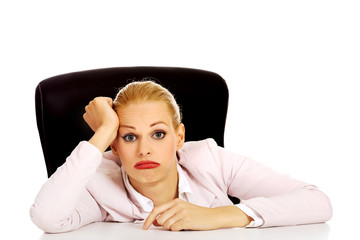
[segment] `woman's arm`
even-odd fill
[[[223,179],[227,186],[228,190],[228,194],[240,198],[242,204],[245,204],[263,218],[264,222],[263,227],[294,225],[324,222],[330,219],[332,215],[332,208],[329,198],[316,187],[312,185],[294,179],[285,174],[281,174],[255,161],[250,158],[246,158],[227,151],[214,143],[210,143],[209,146],[214,156],[221,166]]]
[[[86,189],[86,185],[99,166],[102,160],[102,154],[117,135],[118,123],[118,118],[112,107],[112,99],[100,97],[92,100],[86,108],[86,113],[83,115],[85,120],[95,133],[89,142],[81,142],[74,150],[63,165],[54,173],[42,187],[33,204],[30,210],[31,219],[37,226],[46,232],[63,232],[75,229],[92,222],[105,220],[106,212],[98,206],[98,204]]]
[[[30,215],[33,222],[41,229],[46,232],[53,233],[70,231],[92,222],[101,221],[105,218],[106,214],[104,210],[100,208],[94,199],[86,189],[86,185],[89,180],[96,171],[102,160],[102,153],[88,142],[81,142],[73,151],[66,161],[46,182],[42,187],[30,209]]]

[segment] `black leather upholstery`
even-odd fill
[[[114,98],[119,88],[134,80],[140,80],[145,77],[155,78],[173,93],[183,112],[183,120],[186,130],[186,141],[214,138],[218,145],[224,146],[224,132],[228,102],[228,88],[222,77],[215,73],[196,69],[164,67],[120,67],[116,68],[99,69],[65,74],[49,78],[40,82],[37,87],[35,96],[36,102],[36,111],[37,123],[48,174],[50,176],[64,163],[67,157],[80,141],[90,139],[93,133],[83,119],[84,107],[94,98],[98,96],[106,96]]]

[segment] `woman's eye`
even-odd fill
[[[161,131],[158,131],[154,133],[153,136],[155,139],[163,139],[165,137],[166,133]]]
[[[129,134],[122,137],[126,142],[132,142],[136,140],[136,136],[132,134]]]

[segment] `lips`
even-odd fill
[[[159,167],[160,165],[159,163],[151,161],[141,161],[137,163],[136,163],[134,167],[137,169],[149,169]]]

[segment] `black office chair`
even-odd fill
[[[183,120],[186,130],[185,141],[198,140],[213,138],[219,146],[224,146],[224,132],[228,102],[228,88],[223,78],[217,74],[209,71],[185,68],[159,67],[121,67],[117,68],[98,69],[65,74],[49,78],[40,82],[37,87],[35,96],[37,124],[49,178],[63,163],[80,141],[90,139],[93,133],[83,119],[84,108],[92,99],[98,96],[107,96],[113,98],[121,87],[134,80],[140,80],[146,77],[157,79],[159,83],[170,90],[174,95],[183,112]]]

